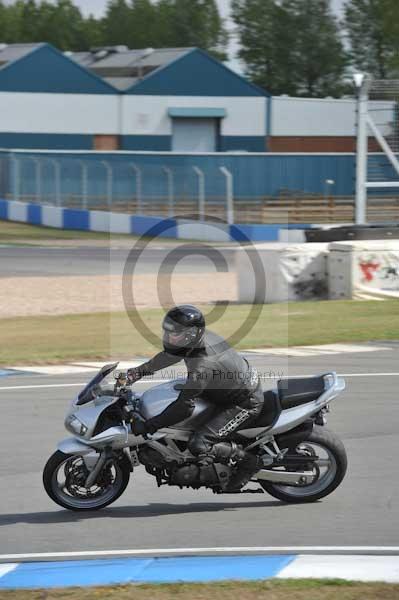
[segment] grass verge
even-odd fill
[[[4,591],[0,592],[0,600],[156,600],[226,600],[236,598],[240,600],[372,600],[399,600],[399,585],[372,583],[359,583],[336,580],[300,580],[296,581],[284,580],[251,582],[228,582],[209,584],[132,585],[101,588],[73,588],[61,590],[38,590]]]
[[[21,241],[38,241],[42,240],[46,241],[51,240],[79,240],[84,239],[105,240],[110,238],[110,234],[70,230],[63,230],[55,228],[40,226],[29,225],[27,224],[0,220],[0,243],[21,243]],[[120,235],[121,238],[132,237]]]
[[[146,357],[159,349],[138,332],[136,325],[132,324],[125,313],[96,313],[71,315],[9,318],[0,320],[0,365],[9,365],[21,363],[53,363],[85,359],[98,360],[112,356],[121,359],[137,355]],[[399,300],[382,301],[333,301],[267,305],[261,306],[258,319],[249,318],[247,332],[240,337],[229,340],[239,349],[348,342],[363,342],[377,340],[399,340]],[[229,305],[223,315],[216,315],[216,320],[209,314],[210,328],[227,338],[237,331],[249,314],[251,307],[244,305]],[[144,309],[139,315],[151,331],[159,335],[163,313],[162,309]],[[209,306],[203,308],[205,314],[211,310]],[[225,307],[219,306],[216,310],[223,311]]]
[[[142,236],[127,234],[114,234],[75,230],[68,230],[8,221],[0,219],[0,244],[15,245],[38,245],[42,242],[47,245],[51,245],[51,241],[57,242],[61,240],[76,242],[77,243],[101,241],[125,241],[127,242],[141,239],[146,240],[146,236]],[[172,245],[188,243],[196,243],[182,238],[178,240],[173,238],[161,237],[155,237],[152,241],[158,245]],[[225,244],[217,242],[212,244],[214,246],[220,246]]]

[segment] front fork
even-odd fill
[[[94,485],[98,477],[108,460],[112,458],[113,454],[111,447],[104,448],[99,452],[91,447],[84,444],[75,438],[66,438],[58,444],[57,449],[65,454],[73,456],[81,456],[89,473],[85,481],[85,487],[89,488]],[[131,473],[138,462],[138,459],[134,452],[132,456],[129,447],[124,447],[123,452],[129,460]]]

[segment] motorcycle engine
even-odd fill
[[[195,489],[202,487],[207,487],[216,490],[228,480],[230,473],[230,469],[228,466],[219,464],[199,465],[192,463],[188,463],[180,465],[166,461],[162,455],[152,448],[141,448],[138,454],[140,462],[144,465],[148,473],[156,477],[159,485],[167,484],[182,487],[191,487]]]
[[[176,468],[172,471],[171,476],[170,482],[172,485],[183,486],[191,486],[196,484],[194,483],[199,483],[199,467],[194,464],[188,464]]]
[[[161,454],[155,450],[151,448],[141,448],[138,453],[139,461],[147,468],[152,469],[156,468],[157,469],[162,469],[166,467],[167,463]]]

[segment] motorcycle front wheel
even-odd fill
[[[48,495],[56,504],[73,511],[89,511],[98,510],[109,505],[118,499],[127,487],[130,476],[130,465],[128,459],[123,456],[120,460],[114,459],[107,461],[95,484],[87,489],[84,484],[88,474],[82,455],[67,455],[60,451],[56,451],[48,460],[43,472],[43,484]]]
[[[312,482],[304,485],[285,485],[259,480],[258,481],[265,491],[274,497],[288,503],[307,503],[314,502],[332,493],[341,484],[347,469],[347,457],[345,448],[341,440],[334,434],[323,427],[315,426],[309,438],[297,446],[295,450],[296,456],[300,455],[304,457],[304,463],[307,457],[311,457],[314,462],[310,463],[314,471],[314,478]]]

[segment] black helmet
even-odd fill
[[[202,345],[205,331],[205,320],[201,311],[192,305],[181,305],[175,307],[168,311],[164,318],[162,326],[164,332],[163,339],[164,347],[167,352],[174,353],[186,354],[191,350]]]

